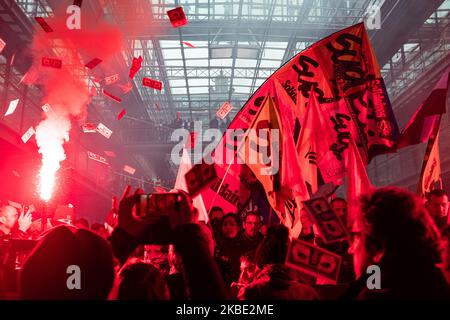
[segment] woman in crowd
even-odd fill
[[[239,231],[239,219],[237,215],[233,213],[228,213],[222,218],[221,225],[221,240],[216,244],[215,256],[225,281],[229,286],[233,281],[237,281],[240,273],[240,261],[241,251],[237,236]]]

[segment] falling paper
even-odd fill
[[[108,85],[109,85],[113,84],[119,80],[119,74],[114,74],[114,75],[107,77],[103,80],[105,80],[105,84]]]
[[[131,167],[127,165],[125,165],[123,169],[123,171],[124,171],[132,175],[134,175],[134,174],[136,170],[136,169]]]
[[[87,68],[91,69],[95,68],[98,64],[102,62],[102,60],[97,58],[94,58],[85,65]]]
[[[62,60],[58,59],[43,57],[42,60],[42,66],[55,68],[60,69],[61,69],[62,65]]]
[[[120,113],[117,115],[117,119],[120,120],[121,120],[126,113],[126,110],[124,109],[122,109]]]
[[[139,71],[141,67],[142,61],[143,60],[141,56],[138,57],[140,58],[133,58],[132,62],[132,66],[131,66],[129,74],[129,78],[134,78],[135,74]]]
[[[172,27],[176,28],[187,24],[188,23],[184,12],[182,7],[177,7],[177,8],[167,11],[167,14],[172,25]]]
[[[144,77],[142,81],[142,84],[145,86],[156,89],[157,90],[162,90],[162,82],[152,79]]]
[[[116,154],[112,151],[104,151],[105,154],[110,157],[116,157]]]
[[[1,53],[6,45],[6,42],[2,39],[0,37],[0,53]]]
[[[19,99],[14,99],[16,100],[12,100],[9,104],[8,108],[5,114],[5,116],[11,115],[15,111],[19,101]]]
[[[120,98],[115,96],[110,93],[109,93],[103,89],[102,92],[104,95],[120,103],[123,100]]]
[[[113,132],[112,130],[111,130],[101,123],[99,123],[97,127],[97,132],[98,132],[108,139],[110,138]]]
[[[129,81],[126,85],[120,85],[120,84],[118,85],[122,90],[124,94],[125,94],[131,91],[132,89],[132,85]]]
[[[30,127],[21,138],[23,142],[23,143],[27,143],[27,142],[35,133],[35,131],[33,127]]]
[[[216,116],[223,120],[229,113],[233,108],[233,107],[229,102],[225,102],[219,110],[217,111]]]
[[[91,123],[86,123],[82,125],[83,132],[86,133],[93,133],[97,132],[97,126],[95,124]]]
[[[53,111],[50,104],[48,103],[45,104],[41,107],[43,111],[47,114]]]
[[[40,17],[35,17],[35,19],[39,24],[45,32],[53,32],[53,30],[48,24],[45,20],[44,18]]]
[[[102,163],[108,165],[108,164],[107,160],[103,157],[94,153],[93,153],[89,151],[87,151],[89,159]]]
[[[9,65],[12,66],[13,66],[13,65],[15,58],[15,54],[14,52],[11,58],[10,63]],[[1,49],[0,52],[1,54]]]
[[[194,48],[195,48],[195,46],[189,42],[185,41],[182,41],[182,43],[189,47]]]

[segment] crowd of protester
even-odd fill
[[[23,261],[18,274],[18,281],[12,281],[18,257],[10,239],[25,240],[31,238],[32,213],[21,211],[10,205],[3,205],[0,210],[0,291],[3,298],[14,297],[25,299],[100,299],[185,300],[192,299],[297,300],[340,299],[450,299],[450,259],[447,253],[449,248],[450,226],[448,195],[444,190],[433,190],[425,200],[405,190],[394,187],[383,187],[361,196],[354,214],[349,216],[346,199],[334,198],[330,203],[339,218],[349,229],[351,238],[337,243],[325,244],[307,211],[301,213],[302,231],[298,238],[337,254],[343,258],[338,281],[334,283],[294,270],[285,263],[291,238],[288,229],[282,224],[264,225],[258,211],[247,212],[242,222],[236,213],[225,213],[218,206],[211,209],[208,223],[198,221],[198,213],[187,194],[180,192],[180,206],[178,215],[168,215],[168,228],[156,227],[145,221],[138,221],[133,214],[135,200],[140,191],[132,195],[129,187],[118,208],[110,212],[104,224],[90,224],[84,219],[78,219],[70,223],[51,223],[52,228],[44,232]],[[67,285],[67,268],[76,264],[82,271],[80,290],[69,289]],[[367,288],[367,267],[371,265],[378,265],[381,271],[381,289]],[[169,229],[170,237],[161,234]]]

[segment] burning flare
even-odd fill
[[[65,150],[64,152],[63,144],[69,140],[70,121],[67,117],[50,114],[48,118],[41,122],[36,129],[36,138],[39,149],[39,153],[42,154],[42,166],[39,173],[39,177],[40,181],[39,186],[40,197],[45,201],[50,201],[54,188],[55,182],[55,176],[60,167],[60,162],[66,159]]]

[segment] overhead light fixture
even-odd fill
[[[228,45],[226,46],[216,46],[210,48],[210,59],[224,59],[231,58],[235,57],[241,59],[257,59],[259,54],[259,47],[245,46],[239,46],[236,48],[233,46]],[[235,53],[235,55],[232,54]]]
[[[212,59],[221,59],[232,58],[233,48],[234,47],[228,46],[219,46],[215,47],[211,47],[209,52],[211,60]]]

